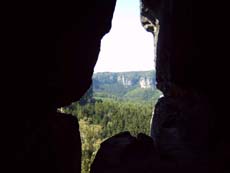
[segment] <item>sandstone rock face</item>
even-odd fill
[[[15,167],[10,168],[15,169],[25,172],[30,172],[39,173],[44,171],[53,172],[81,172],[81,146],[79,129],[78,120],[74,116],[56,113],[51,117],[35,122],[27,121],[27,131],[25,133],[18,137],[17,146],[14,148],[18,147],[15,154],[16,160]]]
[[[150,137],[143,134],[139,134],[137,138],[132,136],[131,136],[129,132],[123,132],[116,135],[103,142],[101,146],[91,167],[91,173],[125,173],[129,172],[136,173],[149,173],[153,171],[152,167],[152,163],[155,161],[154,158],[157,154],[155,152],[154,148],[153,141]]]
[[[10,121],[3,121],[6,126],[4,132],[8,138],[2,142],[7,142],[7,156],[10,160],[8,169],[14,168],[17,170],[7,172],[57,172],[80,173],[80,140],[77,120],[69,115],[64,116],[56,113],[56,109],[79,99],[90,86],[93,70],[100,48],[100,39],[110,30],[112,17],[116,0],[106,0],[79,1],[68,0],[64,1],[39,1],[39,3],[32,1],[4,2],[1,23],[1,39],[3,43],[1,49],[2,65],[1,92],[1,98],[3,102],[1,116],[10,117]],[[229,10],[224,8],[229,6],[217,1],[183,0],[142,0],[142,22],[146,29],[154,33],[157,44],[157,57],[156,61],[157,79],[157,86],[163,92],[165,97],[161,99],[157,105],[153,119],[152,134],[155,147],[144,140],[125,135],[117,144],[117,138],[111,142],[107,141],[102,145],[109,148],[108,150],[101,149],[91,171],[124,172],[197,172],[207,173],[208,163],[211,165],[210,172],[220,173],[229,171],[229,164],[225,159],[229,157],[229,103],[223,99],[229,97],[228,74],[229,64],[226,60],[229,52],[227,36],[229,32],[227,28],[228,21],[227,14]],[[114,160],[102,157],[100,153],[111,154],[116,156]],[[122,162],[116,162],[119,154],[121,154]]]
[[[204,163],[202,161],[201,165],[196,166],[190,162],[186,160],[183,161],[183,164],[171,158],[164,155],[160,152],[158,152],[151,137],[141,133],[136,137],[131,136],[129,132],[122,132],[108,139],[102,143],[100,148],[91,167],[91,173],[136,173],[155,173],[153,172],[162,173],[175,172],[182,173],[186,172],[189,173],[193,173],[197,171],[201,172],[205,171],[205,166],[203,167]],[[178,151],[177,155],[181,154]]]
[[[117,82],[120,83],[126,87],[128,87],[132,85],[132,81],[127,78],[126,79],[124,75],[120,75],[122,76],[117,76]]]
[[[153,81],[147,78],[141,78],[139,82],[141,88],[152,88],[153,85]]]
[[[94,67],[100,50],[100,42],[102,37],[109,32],[116,0],[104,1],[76,1],[72,0],[60,1],[48,1],[30,2],[26,2],[22,1],[4,5],[5,15],[2,21],[2,30],[3,52],[5,59],[4,66],[6,67],[3,90],[6,96],[1,98],[5,103],[3,106],[6,111],[5,116],[10,117],[10,121],[6,123],[10,149],[7,155],[11,161],[9,168],[15,168],[17,172],[56,172],[81,173],[81,143],[80,139],[77,119],[67,115],[56,114],[57,108],[68,105],[72,102],[78,100],[90,86]]]
[[[98,85],[109,84],[114,84],[114,85],[118,84],[122,85],[127,88],[134,87],[136,86],[142,88],[151,88],[155,89],[156,87],[155,80],[154,75],[155,77],[155,71],[153,70],[149,70],[151,71],[140,71],[122,72],[101,72],[94,74],[93,78],[94,82],[94,84]],[[102,81],[105,83],[100,83],[100,81]]]
[[[153,120],[152,125],[152,130],[151,135],[153,138],[156,146],[161,154],[179,162],[190,161],[195,162],[202,158],[204,163],[208,158],[208,124],[204,123],[207,119],[209,114],[210,114],[208,105],[206,100],[202,100],[202,98],[198,97],[191,97],[180,97],[182,98],[174,97],[164,97],[159,100],[155,111]],[[202,131],[199,129],[203,129]]]
[[[227,62],[215,60],[225,52],[224,48],[214,43],[221,43],[223,38],[226,34],[223,27],[216,28],[221,36],[213,38],[213,31],[208,23],[218,18],[223,22],[220,12],[214,13],[217,15],[211,19],[208,16],[213,9],[222,9],[214,6],[218,4],[207,3],[206,1],[190,1],[175,0],[171,1],[161,0],[142,0],[142,17],[148,19],[142,20],[143,26],[156,35],[155,31],[156,21],[159,20],[160,29],[158,34],[156,68],[157,87],[163,92],[164,98],[160,99],[155,110],[152,125],[152,135],[156,147],[159,152],[172,160],[176,161],[178,165],[183,167],[187,170],[191,170],[192,167],[200,172],[208,172],[208,164],[214,160],[217,164],[212,164],[212,168],[218,165],[226,156],[216,159],[216,151],[219,151],[219,145],[220,143],[229,141],[226,133],[225,122],[227,119],[225,112],[230,112],[225,107],[226,103],[221,102],[223,95],[217,91],[226,90],[225,95],[229,94],[224,85],[220,84],[225,73],[221,67],[225,66]],[[222,164],[219,168],[222,172],[225,168]],[[208,10],[204,13],[203,11],[208,5]],[[147,23],[153,23],[152,27]],[[213,81],[218,78],[218,82]],[[226,152],[229,149],[225,148]]]

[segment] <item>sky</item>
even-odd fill
[[[109,33],[104,36],[101,42],[101,48],[98,60],[94,70],[94,72],[115,72],[136,71],[140,71],[151,70],[155,68],[154,59],[154,47],[153,49],[154,42],[153,35],[145,30],[142,26],[140,20],[140,7],[139,0],[117,0],[112,22],[112,27]]]

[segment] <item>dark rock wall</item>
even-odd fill
[[[130,132],[122,132],[104,141],[102,144],[91,167],[91,173],[145,173],[158,172],[160,166],[154,164],[153,165],[154,161],[159,161],[155,157],[156,153],[153,142],[152,138],[144,134],[140,134],[136,137],[131,136]]]
[[[176,161],[180,167],[186,167],[191,170],[191,168],[201,172],[208,172],[208,164],[213,163],[209,170],[211,172],[217,170],[223,172],[227,170],[227,165],[223,160],[228,159],[229,154],[223,154],[223,149],[228,153],[229,136],[227,126],[229,110],[227,110],[227,102],[223,100],[224,96],[228,96],[226,69],[229,64],[226,59],[225,40],[227,33],[224,26],[219,25],[213,29],[212,24],[215,20],[219,23],[223,23],[225,19],[223,12],[223,5],[204,1],[188,0],[189,1],[177,0],[168,1],[166,0],[142,0],[142,15],[147,18],[153,23],[159,20],[160,29],[158,37],[156,67],[157,73],[157,87],[164,93],[164,97],[159,100],[155,110],[152,125],[152,135],[156,147],[163,156]],[[210,17],[214,10],[215,14]]]
[[[77,119],[70,116],[55,113],[57,107],[64,106],[80,98],[90,85],[94,66],[100,49],[100,40],[109,30],[111,26],[111,21],[115,5],[115,0],[109,0],[76,1],[68,0],[66,1],[41,1],[37,2],[31,1],[6,2],[2,3],[1,18],[1,99],[3,103],[1,111],[2,117],[10,117],[7,121],[3,121],[5,125],[3,144],[7,145],[6,155],[5,159],[9,159],[10,166],[6,169],[15,169],[26,172],[80,172],[80,140]],[[156,64],[158,88],[164,93],[164,98],[160,99],[155,110],[152,129],[157,158],[153,164],[158,163],[163,168],[168,164],[171,171],[181,168],[182,172],[207,172],[208,160],[214,167],[210,169],[215,172],[227,172],[227,162],[225,158],[229,158],[228,103],[222,98],[228,98],[228,65],[226,61],[228,57],[227,36],[227,22],[228,10],[224,9],[225,4],[216,2],[195,0],[142,0],[144,21],[152,27],[146,30],[151,31],[158,35],[157,56]],[[154,30],[154,26],[160,26],[160,30]]]
[[[59,1],[51,1],[36,1],[4,2],[2,5],[3,9],[1,17],[1,27],[3,30],[1,33],[1,57],[4,59],[1,64],[4,69],[2,73],[3,77],[1,82],[3,87],[1,97],[2,101],[4,102],[2,115],[10,118],[6,123],[6,143],[9,148],[6,155],[11,164],[7,169],[15,169],[19,172],[58,172],[79,173],[81,168],[80,158],[81,156],[81,144],[78,126],[78,120],[70,115],[63,115],[55,112],[58,107],[65,106],[79,99],[90,86],[94,67],[100,50],[100,39],[110,30],[113,13],[115,6],[116,0],[107,0],[75,1],[71,0]]]

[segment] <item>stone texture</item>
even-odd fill
[[[17,160],[19,165],[22,166],[22,170],[26,172],[43,172],[44,170],[50,172],[81,172],[81,147],[78,120],[74,117],[70,115],[61,114],[57,114],[51,118],[43,120],[38,123],[36,127],[31,127],[35,130],[29,132],[24,139],[24,148],[17,153]]]
[[[155,173],[153,172],[162,173],[175,172],[182,173],[186,172],[188,173],[192,173],[200,171],[201,172],[205,172],[206,167],[204,167],[205,163],[201,162],[196,166],[192,163],[184,160],[182,164],[176,160],[169,157],[165,155],[154,146],[153,140],[151,137],[141,133],[136,137],[131,136],[129,132],[122,132],[108,139],[102,143],[100,148],[91,167],[91,173],[128,173]],[[171,134],[168,136],[172,137]],[[178,153],[175,154],[178,155]]]
[[[56,114],[56,108],[65,105],[80,98],[90,85],[94,66],[96,62],[100,47],[100,40],[110,29],[112,16],[115,5],[115,0],[107,1],[94,0],[90,1],[41,1],[37,2],[31,1],[6,2],[2,3],[1,37],[1,98],[3,102],[1,112],[2,117],[9,117],[9,121],[3,121],[5,125],[4,132],[8,138],[2,140],[7,146],[3,148],[9,161],[8,171],[15,168],[17,172],[80,172],[80,144],[77,120],[72,117]],[[160,100],[157,106],[153,120],[153,135],[155,150],[129,136],[129,145],[134,139],[134,147],[127,150],[119,149],[125,153],[122,158],[125,164],[118,168],[132,172],[138,172],[141,164],[148,163],[144,168],[151,166],[146,172],[207,172],[207,167],[210,163],[210,172],[229,172],[229,115],[229,103],[225,100],[229,95],[228,73],[229,69],[228,56],[229,52],[227,36],[229,32],[228,27],[228,5],[218,1],[182,0],[142,0],[142,21],[147,30],[156,33],[154,28],[159,20],[160,29],[158,34],[156,67],[158,88],[163,92],[165,97]],[[152,164],[143,161],[142,153],[146,153],[147,158],[154,156]],[[104,162],[104,169],[112,170]],[[156,155],[146,152],[154,150]]]
[[[80,173],[80,168],[81,144],[78,126],[77,119],[69,116],[60,115],[56,113],[57,108],[68,105],[72,102],[78,100],[91,85],[91,79],[100,48],[100,42],[102,37],[109,32],[116,0],[104,1],[90,0],[92,1],[75,1],[71,0],[61,1],[41,1],[35,1],[7,2],[3,4],[3,19],[1,23],[2,27],[1,40],[3,43],[1,55],[5,60],[1,63],[5,68],[2,73],[4,77],[2,81],[3,86],[1,99],[4,101],[2,114],[11,119],[6,121],[6,142],[9,149],[6,155],[9,160],[10,166],[6,169],[16,169],[17,172],[57,172]]]
[[[139,134],[136,139],[136,137],[131,136],[129,132],[123,132],[108,139],[102,143],[100,148],[93,163],[91,167],[91,173],[116,173],[114,172],[125,173],[129,172],[138,173],[149,173],[153,171],[152,166],[153,161],[157,154],[154,149],[153,140],[148,136],[143,134]]]
[[[206,111],[210,110],[208,107],[207,101],[199,97],[195,98],[191,97],[177,98],[179,97],[164,97],[159,100],[155,110],[152,126],[152,131],[151,135],[153,138],[157,148],[161,154],[176,161],[180,163],[185,161],[189,161],[194,163],[197,161],[204,163],[208,160],[208,124],[206,123],[207,117],[210,113]]]
[[[206,1],[190,0],[187,1],[179,0],[168,1],[164,0],[142,0],[142,16],[148,19],[153,25],[159,19],[160,30],[158,35],[156,67],[157,75],[157,87],[164,93],[164,98],[160,99],[155,110],[152,125],[152,135],[156,147],[159,152],[171,160],[176,162],[187,171],[193,169],[199,172],[212,172],[218,169],[224,172],[227,170],[227,165],[218,164],[227,158],[226,156],[215,155],[220,151],[219,145],[225,143],[229,144],[229,136],[226,127],[228,120],[226,113],[229,114],[228,106],[223,101],[223,95],[218,91],[224,91],[224,95],[228,96],[229,92],[226,85],[222,83],[226,78],[226,74],[225,70],[228,63],[221,57],[225,57],[226,50],[224,44],[219,45],[218,43],[223,43],[227,33],[224,27],[210,28],[210,23],[216,20],[225,24],[223,10],[223,5]],[[208,15],[217,10],[213,18]],[[218,37],[212,36],[218,31]],[[211,164],[211,170],[208,163],[219,163],[217,164]],[[156,35],[153,29],[148,30]],[[226,145],[224,151],[228,151]]]

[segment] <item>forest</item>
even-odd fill
[[[66,107],[60,109],[60,111],[77,117],[79,121],[82,145],[82,173],[89,173],[91,164],[101,143],[108,138],[116,134],[124,131],[128,131],[135,136],[139,133],[144,133],[148,135],[150,134],[150,123],[152,115],[153,108],[161,94],[161,92],[155,89],[148,90],[136,87],[131,93],[134,92],[135,97],[129,97],[129,98],[116,95],[109,95],[109,91],[102,92],[102,90],[98,91],[94,91],[92,86],[81,99],[77,102],[72,103],[70,106]]]

